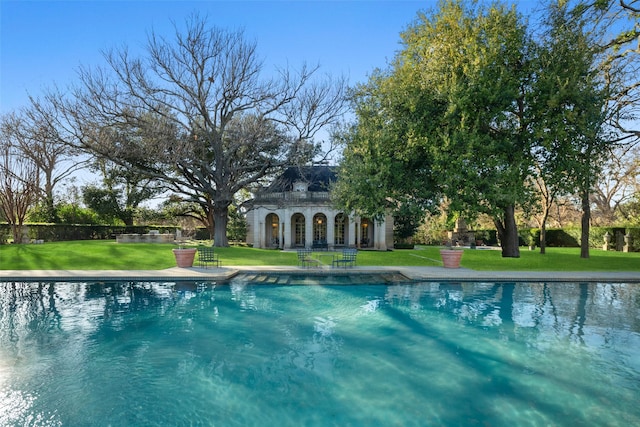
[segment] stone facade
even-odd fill
[[[383,221],[375,221],[335,209],[331,204],[329,186],[336,178],[335,168],[328,166],[290,167],[267,188],[255,195],[252,205],[246,216],[248,224],[247,243],[256,248],[276,248],[283,249],[308,248],[319,250],[332,250],[347,247],[353,247],[365,249],[384,250],[393,248],[393,218],[389,216]]]

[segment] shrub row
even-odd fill
[[[177,227],[163,226],[114,226],[110,225],[56,224],[24,224],[28,229],[28,235],[30,239],[43,240],[48,242],[55,241],[84,240],[96,240],[115,239],[116,234],[147,234],[151,230],[159,230],[161,234],[170,233],[174,233]],[[11,235],[11,227],[5,223],[0,223],[0,243],[5,243]]]
[[[151,230],[159,230],[160,234],[174,233],[177,227],[173,226],[130,226],[92,225],[46,224],[27,224],[29,238],[39,240],[49,241],[94,240],[115,239],[116,234],[147,234]],[[632,238],[632,246],[636,251],[640,251],[640,227],[590,227],[589,245],[593,248],[602,248],[604,241],[604,235],[608,232],[611,237],[610,244],[612,248],[621,248],[624,243],[624,235],[630,234]],[[552,228],[547,230],[547,247],[580,247],[581,228],[566,228],[560,229]],[[520,246],[528,246],[532,236],[535,246],[540,246],[540,229],[535,228],[519,230]],[[475,230],[475,239],[489,246],[498,245],[497,231],[490,230]],[[5,223],[0,223],[0,244],[5,243],[11,236],[11,227]],[[199,227],[196,231],[196,238],[205,240],[209,238],[208,230]]]
[[[634,251],[640,251],[640,227],[591,227],[589,235],[589,244],[591,248],[602,248],[604,243],[604,236],[608,232],[611,237],[610,246],[613,250],[617,247],[620,251],[624,243],[624,236],[630,233],[632,240],[632,246]],[[581,237],[581,228],[552,228],[546,230],[546,243],[547,247],[580,247]],[[537,228],[519,230],[519,242],[521,246],[529,246],[531,238],[536,246],[540,246],[540,229]],[[497,230],[474,230],[475,240],[489,246],[494,246],[498,245]]]
[[[631,245],[635,251],[640,250],[640,227],[590,227],[589,238],[589,246],[592,248],[602,248],[604,244],[604,237],[607,232],[610,236],[610,246],[613,250],[617,247],[620,251],[624,243],[624,236],[628,233],[631,237],[632,241]],[[546,245],[549,247],[579,247],[581,240],[581,228],[564,228],[562,229],[552,228],[546,230]],[[536,246],[540,246],[540,229],[535,228],[531,229],[520,230],[520,245],[528,245],[531,237],[533,238],[533,242]]]

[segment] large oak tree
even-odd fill
[[[201,206],[215,223],[215,246],[226,246],[227,213],[235,193],[250,186],[284,166],[309,161],[319,148],[314,139],[319,130],[337,121],[344,112],[346,103],[344,99],[345,80],[318,76],[318,67],[302,66],[299,70],[281,69],[267,75],[257,51],[257,44],[246,39],[243,31],[231,31],[209,26],[206,19],[194,16],[187,20],[185,30],[175,26],[175,37],[166,38],[153,32],[149,35],[145,54],[138,57],[125,47],[105,52],[106,66],[102,68],[82,68],[79,74],[80,82],[69,98],[53,92],[49,97],[65,115],[58,125],[61,137],[74,145],[163,181],[168,188]]]

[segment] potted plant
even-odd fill
[[[185,233],[181,230],[176,230],[176,240],[179,246],[178,248],[172,250],[176,259],[176,263],[178,267],[185,268],[192,267],[197,249],[195,248],[185,248],[184,245],[188,237],[189,233]]]
[[[463,252],[462,248],[453,248],[451,241],[448,241],[445,248],[440,249],[440,254],[443,264],[444,268],[459,268]]]
[[[177,266],[183,268],[192,267],[197,249],[195,248],[184,248],[180,247],[172,250],[174,254],[176,260]]]

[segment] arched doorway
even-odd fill
[[[317,213],[313,218],[313,227],[312,231],[313,239],[313,247],[327,247],[327,217],[321,213]]]
[[[293,215],[291,220],[292,224],[291,228],[292,234],[292,247],[305,247],[305,219],[304,215],[300,213],[297,213]]]
[[[360,247],[368,247],[372,245],[373,241],[373,224],[369,219],[363,218],[361,221],[360,229],[361,227],[360,234],[361,237],[360,242]]]
[[[278,248],[280,245],[280,228],[279,224],[280,222],[279,217],[276,213],[271,213],[266,216],[265,223],[265,248]]]
[[[348,246],[347,230],[348,232],[348,218],[345,214],[341,213],[336,215],[334,223],[334,246]]]

